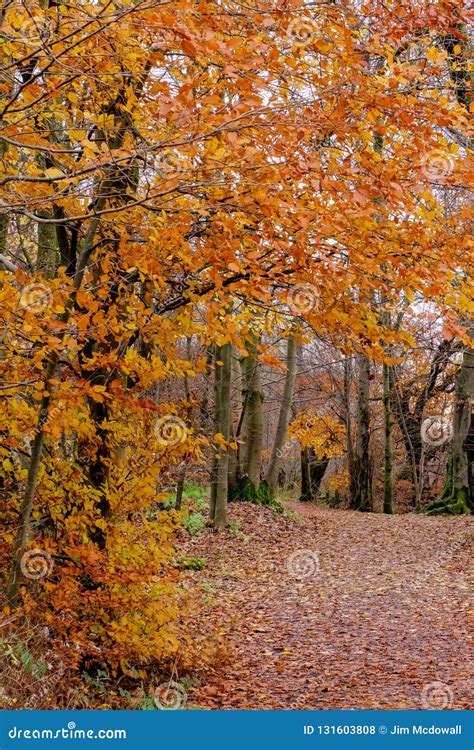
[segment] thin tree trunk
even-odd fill
[[[231,374],[231,343],[215,347],[215,431],[223,436],[224,440],[228,441],[230,436],[230,396]],[[210,512],[211,522],[216,529],[228,526],[227,508],[228,486],[229,448],[225,450],[221,448],[218,455],[214,456],[211,489]]]
[[[261,457],[263,438],[263,406],[264,394],[262,389],[256,342],[248,345],[249,354],[244,361],[246,407],[244,420],[245,426],[245,446],[243,460],[243,473],[248,479],[253,490],[257,493],[260,485]]]
[[[383,512],[389,514],[393,514],[394,510],[393,457],[393,451],[392,428],[393,430],[391,403],[391,385],[392,387],[391,366],[385,362],[383,365],[383,400],[384,422],[384,487]],[[385,308],[386,302],[383,298],[382,303],[382,322],[387,327],[391,326],[390,314]],[[386,352],[387,356],[391,356],[391,348],[387,347]]]
[[[311,490],[312,500],[316,500],[319,494],[321,484],[329,464],[329,459],[325,456],[319,459],[312,449],[310,455],[310,468]]]
[[[242,373],[241,369],[240,358],[237,351],[232,346],[232,362],[231,371],[232,375],[231,390],[231,424],[231,440],[237,444],[237,448],[232,450],[229,456],[229,470],[228,501],[238,499],[241,476],[241,458],[240,437],[244,415],[245,404],[242,391]],[[237,416],[237,423],[234,427],[232,416],[235,412]]]
[[[5,256],[7,247],[8,223],[8,214],[4,213],[0,213],[0,255]],[[6,142],[0,139],[0,158],[4,156],[7,147]],[[0,260],[0,270],[3,270],[4,265]]]
[[[176,499],[175,506],[177,510],[181,510],[186,474],[186,463],[184,463],[179,472],[176,489]],[[184,391],[186,402],[187,419],[190,420],[191,418],[190,395],[189,378],[187,374],[184,374]],[[192,338],[187,335],[186,342],[186,355],[188,363],[191,359],[191,348]]]
[[[352,375],[352,357],[346,356],[344,360],[344,391],[345,413],[346,437],[347,461],[348,467],[350,504],[356,492],[355,481],[355,454],[352,431],[351,393]]]
[[[383,367],[383,397],[384,419],[384,488],[383,509],[384,513],[393,514],[394,510],[393,462],[392,420],[390,389],[391,380],[390,373],[390,366],[384,362]]]
[[[358,360],[358,372],[357,436],[355,456],[353,469],[354,475],[354,494],[352,498],[352,507],[361,511],[373,511],[372,487],[372,471],[369,448],[370,438],[370,406],[369,402],[370,390],[370,363],[366,355],[359,355]]]
[[[59,253],[56,229],[55,225],[44,223],[38,223],[38,230],[37,269],[47,278],[54,278],[59,264]]]
[[[267,475],[267,483],[272,494],[276,491],[283,447],[286,441],[295,381],[297,357],[297,347],[295,337],[290,335],[287,342],[286,373],[283,395],[280,407],[277,428]]]
[[[306,447],[301,450],[301,493],[299,498],[301,502],[311,502],[312,498],[310,467],[310,461],[309,448]]]

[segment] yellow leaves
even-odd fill
[[[63,172],[59,169],[52,167],[45,170],[45,176],[51,179],[55,179],[64,177],[65,176]]]
[[[111,398],[110,394],[106,393],[106,387],[102,385],[87,385],[87,395],[94,401],[98,403],[103,403],[107,398]]]
[[[309,412],[303,411],[292,423],[289,428],[288,433],[290,437],[297,440],[303,448],[308,447],[313,448],[317,456],[321,458],[325,457],[329,458],[333,456],[341,455],[345,449],[345,428],[338,420],[329,415],[319,415],[313,412]]]
[[[447,55],[446,50],[441,50],[435,46],[430,46],[426,51],[426,57],[432,64],[437,65],[443,64],[446,59]]]
[[[219,432],[214,435],[214,442],[218,445],[225,450],[227,446],[227,442],[225,438],[222,434],[222,433]]]
[[[221,160],[224,159],[227,153],[227,150],[220,139],[216,137],[212,137],[206,141],[206,151],[209,156],[217,160]]]

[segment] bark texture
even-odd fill
[[[215,355],[215,431],[223,436],[224,440],[228,441],[230,436],[230,397],[231,375],[231,344],[227,343],[221,346],[216,346]],[[210,520],[215,529],[224,528],[228,525],[227,508],[228,485],[229,450],[222,450],[214,457],[211,488],[210,509]]]
[[[286,374],[283,395],[280,407],[277,428],[267,475],[267,483],[271,492],[274,493],[278,484],[279,469],[280,469],[283,457],[283,449],[286,442],[295,382],[297,357],[297,348],[295,338],[291,335],[288,339],[286,361]]]

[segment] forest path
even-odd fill
[[[206,678],[202,687],[191,692],[190,701],[201,708],[252,709],[362,709],[468,708],[469,704],[469,660],[467,647],[469,546],[470,518],[458,517],[391,516],[322,509],[311,505],[286,503],[286,507],[302,516],[300,521],[273,515],[269,509],[245,504],[231,504],[232,531],[222,532],[219,545],[210,529],[186,544],[186,554],[206,557],[207,570],[189,574],[189,586],[201,585],[205,608],[199,623],[200,632],[228,631],[229,663]]]

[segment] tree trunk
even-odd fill
[[[463,360],[456,377],[455,404],[452,428],[453,432],[451,454],[448,464],[446,484],[440,499],[424,508],[424,512],[431,514],[449,513],[454,514],[470,513],[474,508],[474,497],[473,493],[474,483],[474,348],[466,347],[463,354]],[[469,328],[469,336],[474,337],[474,322]]]
[[[283,447],[286,441],[296,374],[297,350],[296,342],[294,336],[290,335],[287,342],[286,373],[283,395],[280,407],[276,434],[267,475],[267,483],[272,494],[275,492],[278,482],[278,478],[281,461]]]
[[[421,391],[414,405],[410,408],[413,391],[413,385],[400,389],[396,376],[396,368],[391,368],[391,399],[393,412],[396,416],[402,434],[411,475],[415,494],[414,505],[418,506],[421,502],[423,489],[423,470],[424,448],[421,434],[425,409],[427,403],[435,388],[438,377],[453,348],[452,342],[442,341],[432,358],[428,378],[425,386]]]
[[[177,510],[181,510],[186,476],[186,463],[184,463],[180,469],[176,487],[176,499],[175,506]],[[192,413],[190,401],[191,396],[188,373],[184,374],[184,393],[186,404],[187,421],[190,422],[192,417]],[[187,336],[186,341],[186,357],[188,362],[190,362],[192,354],[191,348],[192,340],[192,336]]]
[[[383,363],[383,397],[384,419],[384,487],[383,512],[389,514],[393,514],[394,510],[393,464],[392,424],[391,400],[390,393],[391,388],[390,365]]]
[[[391,364],[383,363],[383,398],[384,424],[384,487],[383,512],[389,514],[394,514],[394,496],[393,467],[392,412],[391,405],[392,401],[391,394],[391,390],[393,382]],[[389,312],[386,308],[386,300],[382,298],[382,310],[381,319],[383,324],[388,328],[391,326],[391,317]],[[391,348],[389,345],[386,349],[387,356],[391,356]]]
[[[228,441],[230,436],[230,396],[231,374],[231,343],[216,347],[215,352],[215,431],[223,436],[224,440]],[[211,522],[215,529],[227,527],[228,523],[227,512],[229,448],[225,450],[221,448],[214,458],[211,487],[210,514]]]
[[[8,221],[8,214],[4,213],[0,213],[0,255],[5,256],[6,251],[7,247]],[[7,147],[5,141],[0,139],[0,158],[4,156]],[[0,270],[4,269],[4,265],[0,260]]]
[[[312,498],[311,485],[310,462],[309,448],[303,448],[301,451],[301,487],[300,502],[311,502]]]
[[[59,263],[59,253],[56,229],[55,225],[44,223],[38,223],[38,230],[37,270],[41,272],[46,278],[53,278],[56,274]],[[42,216],[46,218],[46,214],[42,213]]]
[[[263,435],[263,405],[264,395],[261,384],[257,348],[255,342],[248,345],[249,354],[244,360],[243,366],[244,372],[244,385],[246,406],[244,419],[245,427],[245,442],[243,460],[243,474],[247,477],[251,487],[257,494],[260,484],[261,458]]]
[[[344,360],[344,398],[345,412],[346,442],[347,458],[349,481],[349,493],[351,504],[356,491],[355,484],[355,452],[352,431],[351,393],[352,375],[352,357],[346,356]]]
[[[302,482],[300,500],[302,502],[311,502],[317,499],[321,483],[330,460],[324,456],[322,458],[318,458],[315,452],[312,448],[304,448],[301,453]]]
[[[352,468],[353,474],[353,495],[351,499],[351,505],[354,509],[362,511],[373,511],[372,486],[372,471],[369,448],[370,438],[370,406],[369,402],[370,390],[370,363],[366,355],[359,355],[358,360],[358,367],[359,371],[358,384],[357,425],[357,437],[355,450],[354,463]]]
[[[231,371],[232,375],[231,402],[231,435],[232,441],[237,443],[237,449],[233,449],[229,456],[229,467],[228,498],[229,502],[233,500],[239,499],[239,490],[241,478],[241,447],[240,442],[245,405],[242,386],[242,372],[238,352],[232,347],[232,362]],[[234,427],[232,416],[234,412],[237,416],[237,423]]]

